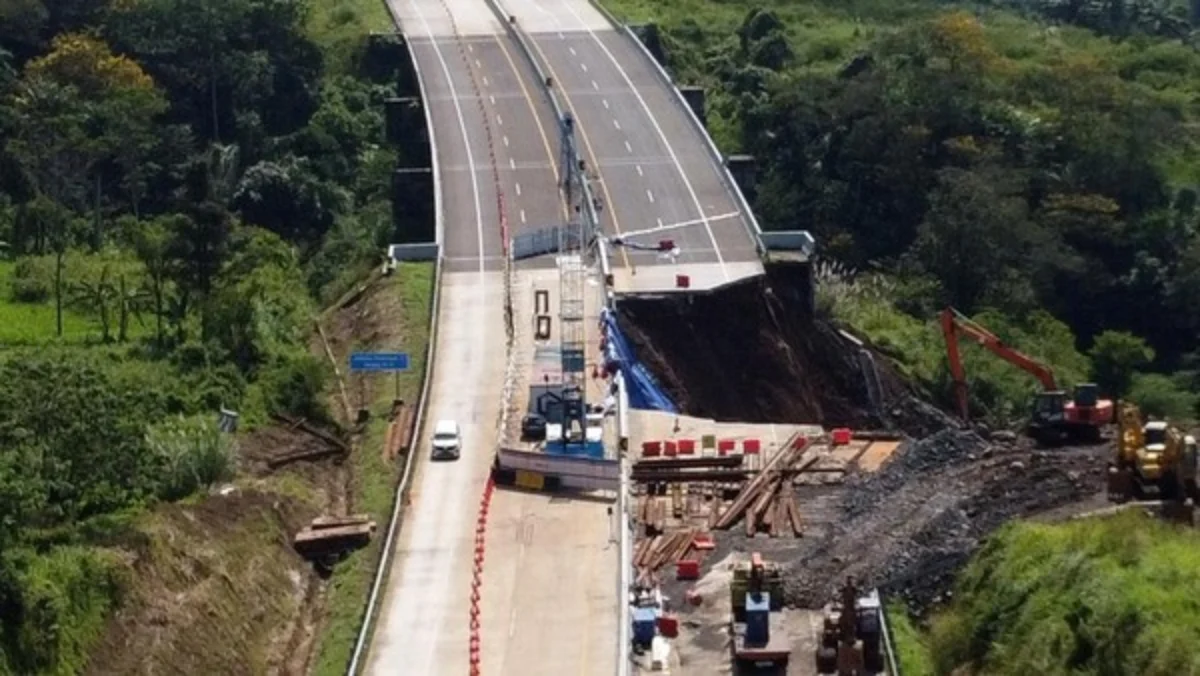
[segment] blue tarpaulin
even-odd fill
[[[678,414],[678,410],[667,394],[662,390],[653,376],[637,359],[632,348],[619,328],[615,315],[610,310],[604,309],[601,317],[606,339],[606,352],[605,357],[609,365],[614,365],[619,368],[624,380],[630,407],[641,410],[656,410]]]

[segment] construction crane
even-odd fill
[[[1111,400],[1099,398],[1097,385],[1090,383],[1078,384],[1072,396],[1059,388],[1050,367],[1006,345],[995,335],[952,308],[945,308],[940,315],[941,327],[945,338],[951,375],[954,382],[956,402],[959,414],[965,420],[969,419],[968,393],[966,379],[958,344],[960,334],[968,336],[997,356],[1031,374],[1041,383],[1043,390],[1034,397],[1031,414],[1026,432],[1042,444],[1056,444],[1066,442],[1095,442],[1100,440],[1103,427],[1113,421],[1114,405]]]
[[[1109,499],[1118,502],[1156,498],[1166,501],[1181,502],[1189,498],[1195,501],[1200,495],[1197,485],[1197,447],[1196,440],[1168,422],[1161,420],[1145,421],[1138,407],[1133,402],[1119,402],[1117,419],[1118,431],[1114,460],[1109,463],[1107,489]]]

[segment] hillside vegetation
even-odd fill
[[[245,441],[281,412],[333,427],[340,412],[326,405],[332,372],[324,351],[310,341],[318,313],[375,269],[393,233],[390,178],[396,149],[384,146],[383,99],[393,95],[406,54],[393,43],[368,43],[366,32],[391,28],[383,3],[275,0],[27,0],[0,4],[0,516],[0,675],[171,668],[182,673],[228,673],[239,669],[304,671],[325,616],[313,605],[329,598],[335,620],[360,613],[367,563],[355,561],[343,595],[319,596],[314,574],[288,546],[291,531],[333,502],[386,514],[396,470],[375,451],[324,472],[286,471],[251,477]],[[378,288],[383,299],[356,313],[386,313],[390,328],[359,344],[347,328],[344,348],[371,347],[380,339],[422,355],[432,268],[408,264]],[[219,409],[237,411],[241,430],[234,436],[216,430]],[[403,382],[403,396],[414,397],[425,367],[419,358]],[[137,654],[145,663],[129,663],[129,647],[150,640],[158,647]],[[229,586],[254,585],[254,593],[228,594]],[[237,489],[225,496],[209,489],[230,483]],[[230,629],[267,620],[253,632]],[[373,426],[367,442],[383,437]],[[372,398],[355,403],[376,410]]]
[[[1200,667],[1200,659],[1194,647],[1200,639],[1200,613],[1195,609],[1200,592],[1200,536],[1195,531],[1163,523],[1132,511],[1112,518],[1078,521],[1061,525],[1015,524],[1005,527],[988,542],[959,577],[951,606],[935,618],[928,644],[937,674],[972,673],[999,675],[1135,674],[1149,676],[1195,673]]]
[[[1006,2],[985,6],[910,0],[899,2],[735,2],[610,0],[607,6],[632,23],[653,21],[659,28],[643,35],[681,81],[707,86],[709,127],[724,150],[752,153],[758,160],[758,180],[750,196],[765,229],[808,228],[817,237],[823,259],[821,305],[889,351],[937,397],[948,398],[942,341],[931,319],[948,304],[974,317],[1006,341],[1051,364],[1066,385],[1095,378],[1109,395],[1131,397],[1155,414],[1195,418],[1200,317],[1193,309],[1200,294],[1200,244],[1197,181],[1200,62],[1185,15],[1173,8],[1120,2],[1053,4]],[[968,348],[967,363],[975,412],[1002,424],[1023,415],[1034,379],[989,355]]]

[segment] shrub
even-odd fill
[[[149,428],[146,434],[146,445],[163,467],[158,493],[162,499],[177,500],[232,476],[234,468],[234,451],[232,438],[218,429],[214,418],[207,416],[195,416],[188,418],[181,417],[169,419]]]

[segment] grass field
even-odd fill
[[[314,659],[312,673],[318,676],[340,676],[344,673],[353,649],[380,556],[388,519],[392,511],[398,479],[403,469],[403,457],[394,463],[384,461],[381,453],[387,425],[386,415],[390,408],[395,391],[389,376],[388,382],[377,387],[371,408],[372,420],[366,435],[353,457],[355,482],[354,511],[371,514],[379,525],[378,535],[370,545],[337,566],[329,586],[326,611],[328,618]],[[400,376],[400,397],[407,402],[416,402],[421,391],[426,369],[425,359],[428,342],[434,267],[426,263],[406,263],[400,265],[393,277],[383,283],[389,286],[376,296],[380,308],[390,319],[394,313],[398,321],[402,344],[384,344],[361,347],[401,350],[410,353],[410,370]]]
[[[354,0],[350,2],[335,2],[331,0],[315,0],[309,3],[309,14],[307,24],[308,33],[321,47],[332,70],[340,73],[348,71],[352,65],[355,54],[363,43],[363,37],[373,32],[390,32],[397,29],[383,0]]]
[[[15,263],[7,261],[0,261],[0,346],[32,346],[56,341],[56,315],[53,299],[43,303],[21,303],[12,301],[10,297],[10,282]],[[100,322],[69,309],[64,309],[62,342],[72,344],[98,342],[102,335]],[[134,320],[130,326],[131,337],[145,334],[147,329]]]

